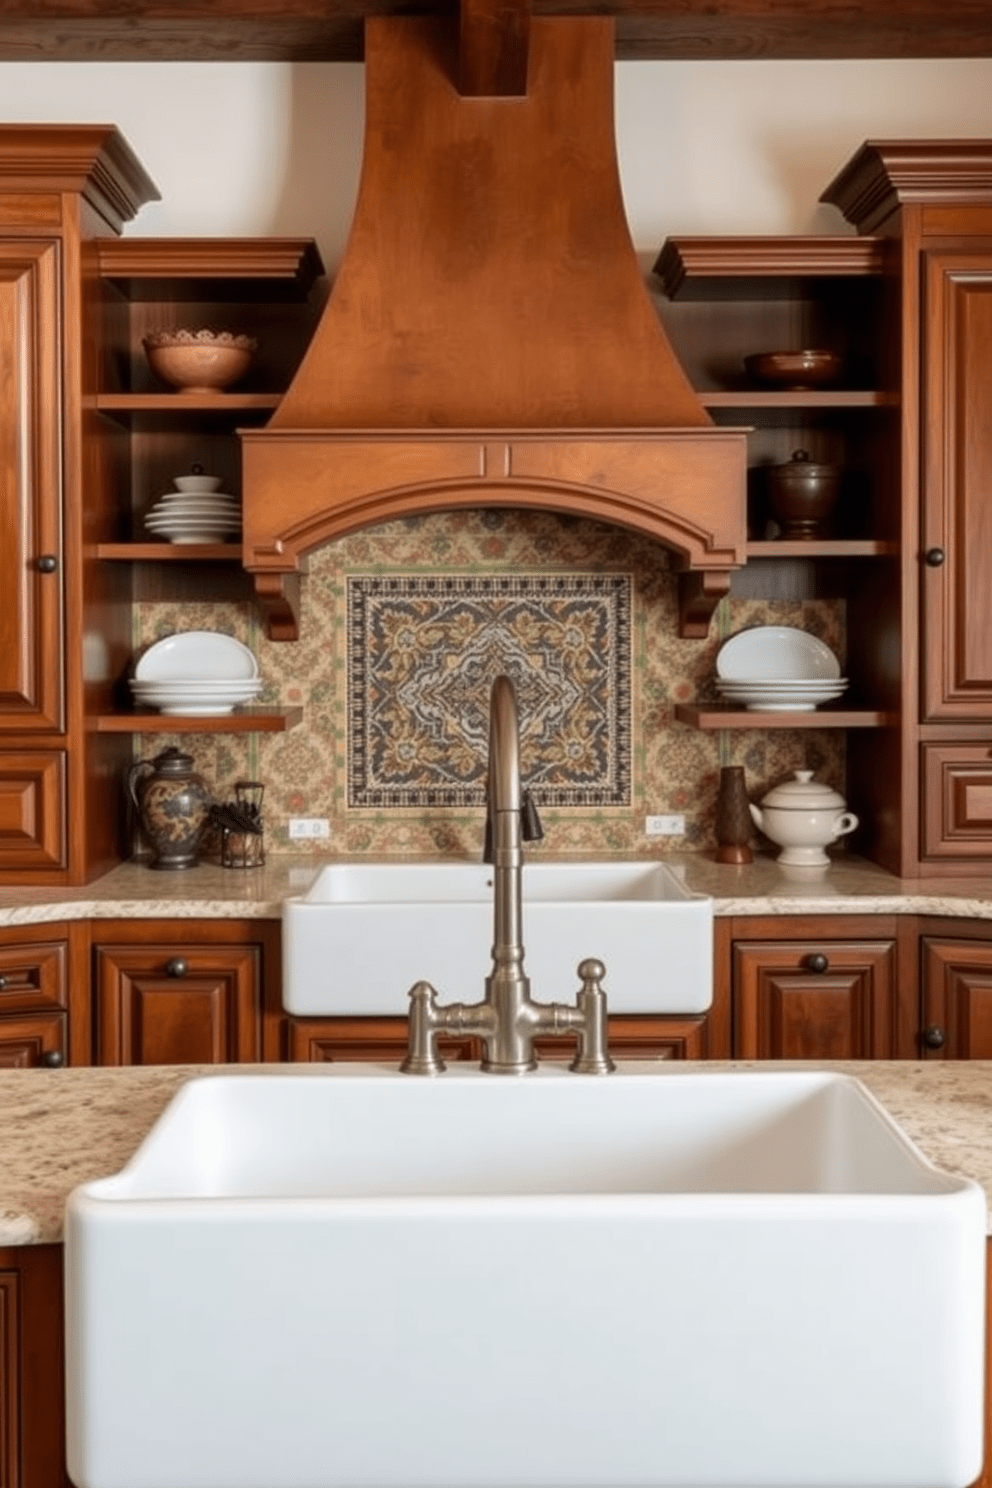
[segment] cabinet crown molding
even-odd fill
[[[73,192],[80,194],[116,233],[125,225],[146,202],[160,199],[160,193],[119,130],[113,125],[0,125],[0,190]]]
[[[966,200],[971,204],[992,202],[992,139],[933,141],[867,141],[826,187],[819,200],[836,206],[861,234],[874,231],[899,207],[908,203],[942,203]]]

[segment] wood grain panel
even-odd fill
[[[856,942],[813,940],[802,942],[770,942],[738,943],[734,946],[734,1057],[751,1059],[842,1060],[894,1057],[896,1029],[896,947],[893,941]]]
[[[61,556],[59,280],[59,245],[53,240],[0,241],[0,561],[0,731],[58,731],[63,727],[60,574],[39,572],[40,556]]]
[[[63,867],[66,860],[65,788],[65,755],[61,752],[32,751],[16,752],[0,752],[0,868],[13,870]]]
[[[926,744],[922,746],[923,768],[923,833],[924,851],[928,857],[977,860],[992,858],[992,744]]]
[[[967,250],[926,254],[924,348],[923,553],[943,552],[943,563],[923,563],[924,717],[932,720],[992,719],[992,501],[992,359],[992,242],[977,241]]]
[[[261,995],[259,951],[255,945],[198,945],[191,931],[189,945],[151,942],[144,946],[96,945],[94,954],[97,1063],[104,1065],[207,1063],[250,1061],[260,1058],[259,1008]]]
[[[944,1042],[935,1048],[922,1043],[921,1056],[930,1059],[992,1059],[992,942],[954,938],[923,937],[921,941],[921,959],[923,1022],[925,1028],[940,1029]]]
[[[20,1279],[16,1270],[2,1270],[0,1274],[0,1488],[20,1488],[20,1433],[19,1429],[20,1403],[19,1337],[20,1331]]]

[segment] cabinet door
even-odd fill
[[[72,1488],[65,1466],[64,1370],[62,1252],[61,1244],[12,1246],[0,1250],[0,1488]]]
[[[921,940],[922,1012],[921,1055],[929,1059],[992,1059],[992,942],[923,936]]]
[[[67,1019],[65,1014],[39,1013],[25,1013],[17,1015],[0,1015],[0,1068],[60,1067],[67,1062]]]
[[[0,241],[0,596],[0,731],[59,731],[62,726],[61,610],[59,298],[59,247],[54,241]]]
[[[922,840],[926,857],[964,859],[987,858],[992,854],[992,746],[988,744],[926,744],[922,746],[923,810]]]
[[[808,942],[770,942],[736,943],[733,950],[734,1055],[744,1059],[829,1060],[887,1059],[895,1057],[896,1000],[896,950],[894,941],[824,941]]]
[[[935,251],[926,255],[925,277],[923,507],[923,716],[935,720],[992,719],[992,533],[992,360],[992,240],[966,251]]]
[[[150,943],[143,945],[96,945],[95,952],[96,1046],[97,1064],[114,1065],[249,1062],[259,1059],[260,954],[257,945],[227,945],[205,946]]]
[[[66,861],[65,754],[60,751],[28,750],[0,750],[0,869],[13,870],[63,867]]]

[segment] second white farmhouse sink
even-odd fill
[[[551,1070],[512,1082],[457,1069],[434,1081],[352,1070],[209,1077],[185,1085],[122,1173],[75,1190],[66,1213],[68,1471],[79,1488],[656,1488],[964,1488],[978,1476],[982,1447],[986,1198],[978,1187],[932,1168],[856,1080],[813,1071],[624,1073],[600,1079]]]
[[[332,864],[322,869],[307,894],[285,901],[283,913],[284,1006],[293,1014],[314,1016],[355,1013],[403,1015],[408,1011],[408,988],[418,979],[433,983],[442,1002],[479,1000],[490,968],[493,937],[492,869],[475,863],[392,864]],[[705,1011],[712,1004],[712,898],[694,894],[668,865],[655,862],[527,863],[523,870],[523,931],[526,967],[535,1000],[572,1002],[578,989],[577,964],[587,956],[606,964],[605,988],[611,1012],[691,1014]]]

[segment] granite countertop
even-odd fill
[[[790,868],[779,865],[771,855],[757,855],[753,864],[741,867],[718,865],[702,854],[666,855],[665,859],[693,891],[712,896],[716,916],[752,915],[927,914],[977,919],[992,918],[992,877],[917,880],[899,879],[877,865],[841,854],[826,868]],[[141,918],[241,918],[280,919],[285,898],[304,894],[321,867],[340,858],[272,854],[263,868],[239,872],[206,863],[182,872],[158,872],[137,861],[123,864],[98,880],[79,888],[0,887],[0,927],[72,919]]]
[[[130,1157],[181,1084],[202,1075],[290,1074],[295,1078],[329,1078],[328,1070],[320,1065],[203,1066],[0,1071],[0,1246],[59,1242],[66,1198],[75,1185],[117,1172]],[[948,1172],[974,1180],[984,1188],[992,1211],[992,1061],[761,1065],[762,1070],[792,1068],[833,1070],[858,1077],[932,1163]],[[688,1078],[694,1073],[751,1068],[755,1065],[716,1063],[664,1065],[671,1078]],[[622,1063],[621,1072],[658,1071],[657,1064]]]

